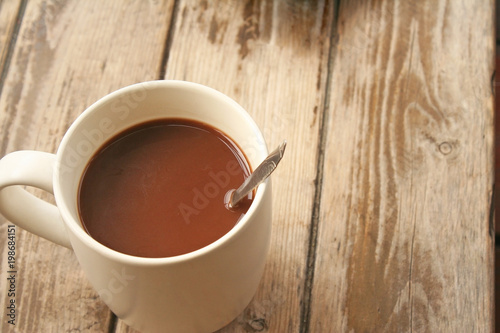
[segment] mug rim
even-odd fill
[[[270,184],[269,178],[257,187],[253,201],[245,215],[225,234],[213,242],[199,249],[180,255],[165,257],[144,257],[127,254],[117,251],[102,244],[96,240],[85,231],[79,218],[75,219],[67,206],[69,200],[62,197],[61,180],[59,168],[63,164],[62,157],[66,146],[75,132],[81,130],[80,126],[81,122],[102,105],[123,95],[141,88],[169,88],[178,87],[211,94],[229,104],[246,119],[246,123],[252,128],[258,142],[262,142],[265,156],[269,153],[262,132],[253,119],[244,108],[231,98],[216,89],[194,82],[179,80],[154,80],[137,83],[120,88],[102,97],[85,109],[73,122],[65,133],[56,153],[56,169],[53,180],[54,188],[54,196],[58,207],[67,230],[71,234],[87,247],[112,260],[130,264],[151,266],[178,263],[192,260],[207,254],[221,247],[248,226],[250,218],[256,213],[257,208],[263,205],[264,196]]]

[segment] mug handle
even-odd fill
[[[0,213],[6,218],[21,228],[55,243],[72,249],[64,223],[57,207],[27,192],[21,185],[34,186],[53,194],[53,175],[56,159],[54,154],[36,151],[17,151],[6,155],[0,161]]]

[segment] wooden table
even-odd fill
[[[9,0],[0,2],[0,157],[15,150],[32,149],[55,152],[66,129],[87,106],[111,91],[136,82],[158,79],[182,79],[214,87],[241,103],[261,127],[270,148],[287,139],[288,145],[284,160],[273,176],[274,203],[272,243],[262,283],[247,310],[220,332],[485,332],[494,330],[492,194],[493,190],[493,96],[491,83],[494,73],[494,1],[337,1],[138,0]],[[2,218],[0,226],[0,331],[9,332],[134,332],[110,312],[84,277],[72,252],[17,228],[16,327],[7,323],[7,221]]]

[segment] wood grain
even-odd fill
[[[23,15],[23,8],[21,0],[14,1],[8,1],[0,2],[0,74],[3,78],[4,69],[7,62],[8,62],[8,58],[11,42],[16,40],[17,36],[16,36],[18,25],[17,19]]]
[[[74,119],[88,106],[99,98],[120,87],[137,82],[158,78],[162,66],[163,52],[174,1],[58,1],[40,1],[28,1],[0,100],[0,155],[22,149],[34,149],[51,152],[55,151],[64,133]],[[7,322],[4,311],[0,311],[0,331],[5,332],[64,332],[68,331],[95,332],[106,332],[111,323],[112,314],[89,285],[71,251],[34,236],[17,228],[17,241],[17,323],[15,330]],[[6,222],[2,217],[0,242],[2,269],[0,276],[0,306],[6,308],[7,297],[5,261],[7,257],[6,234]],[[133,38],[139,30],[140,36]]]
[[[341,5],[328,113],[324,171],[318,239],[310,332],[375,331],[463,332],[467,331],[484,332],[493,330],[493,241],[490,222],[490,209],[493,179],[493,99],[490,82],[493,72],[493,35],[492,2],[416,1],[406,3],[389,1],[343,1]]]

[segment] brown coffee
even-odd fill
[[[90,161],[81,180],[78,200],[79,212],[84,228],[97,241],[110,248],[123,253],[143,257],[170,257],[194,251],[214,242],[228,232],[247,211],[252,201],[250,197],[233,209],[227,209],[223,198],[229,190],[237,188],[250,173],[248,163],[238,146],[225,134],[205,124],[189,120],[169,119],[145,123],[129,129],[113,138],[100,149]]]

